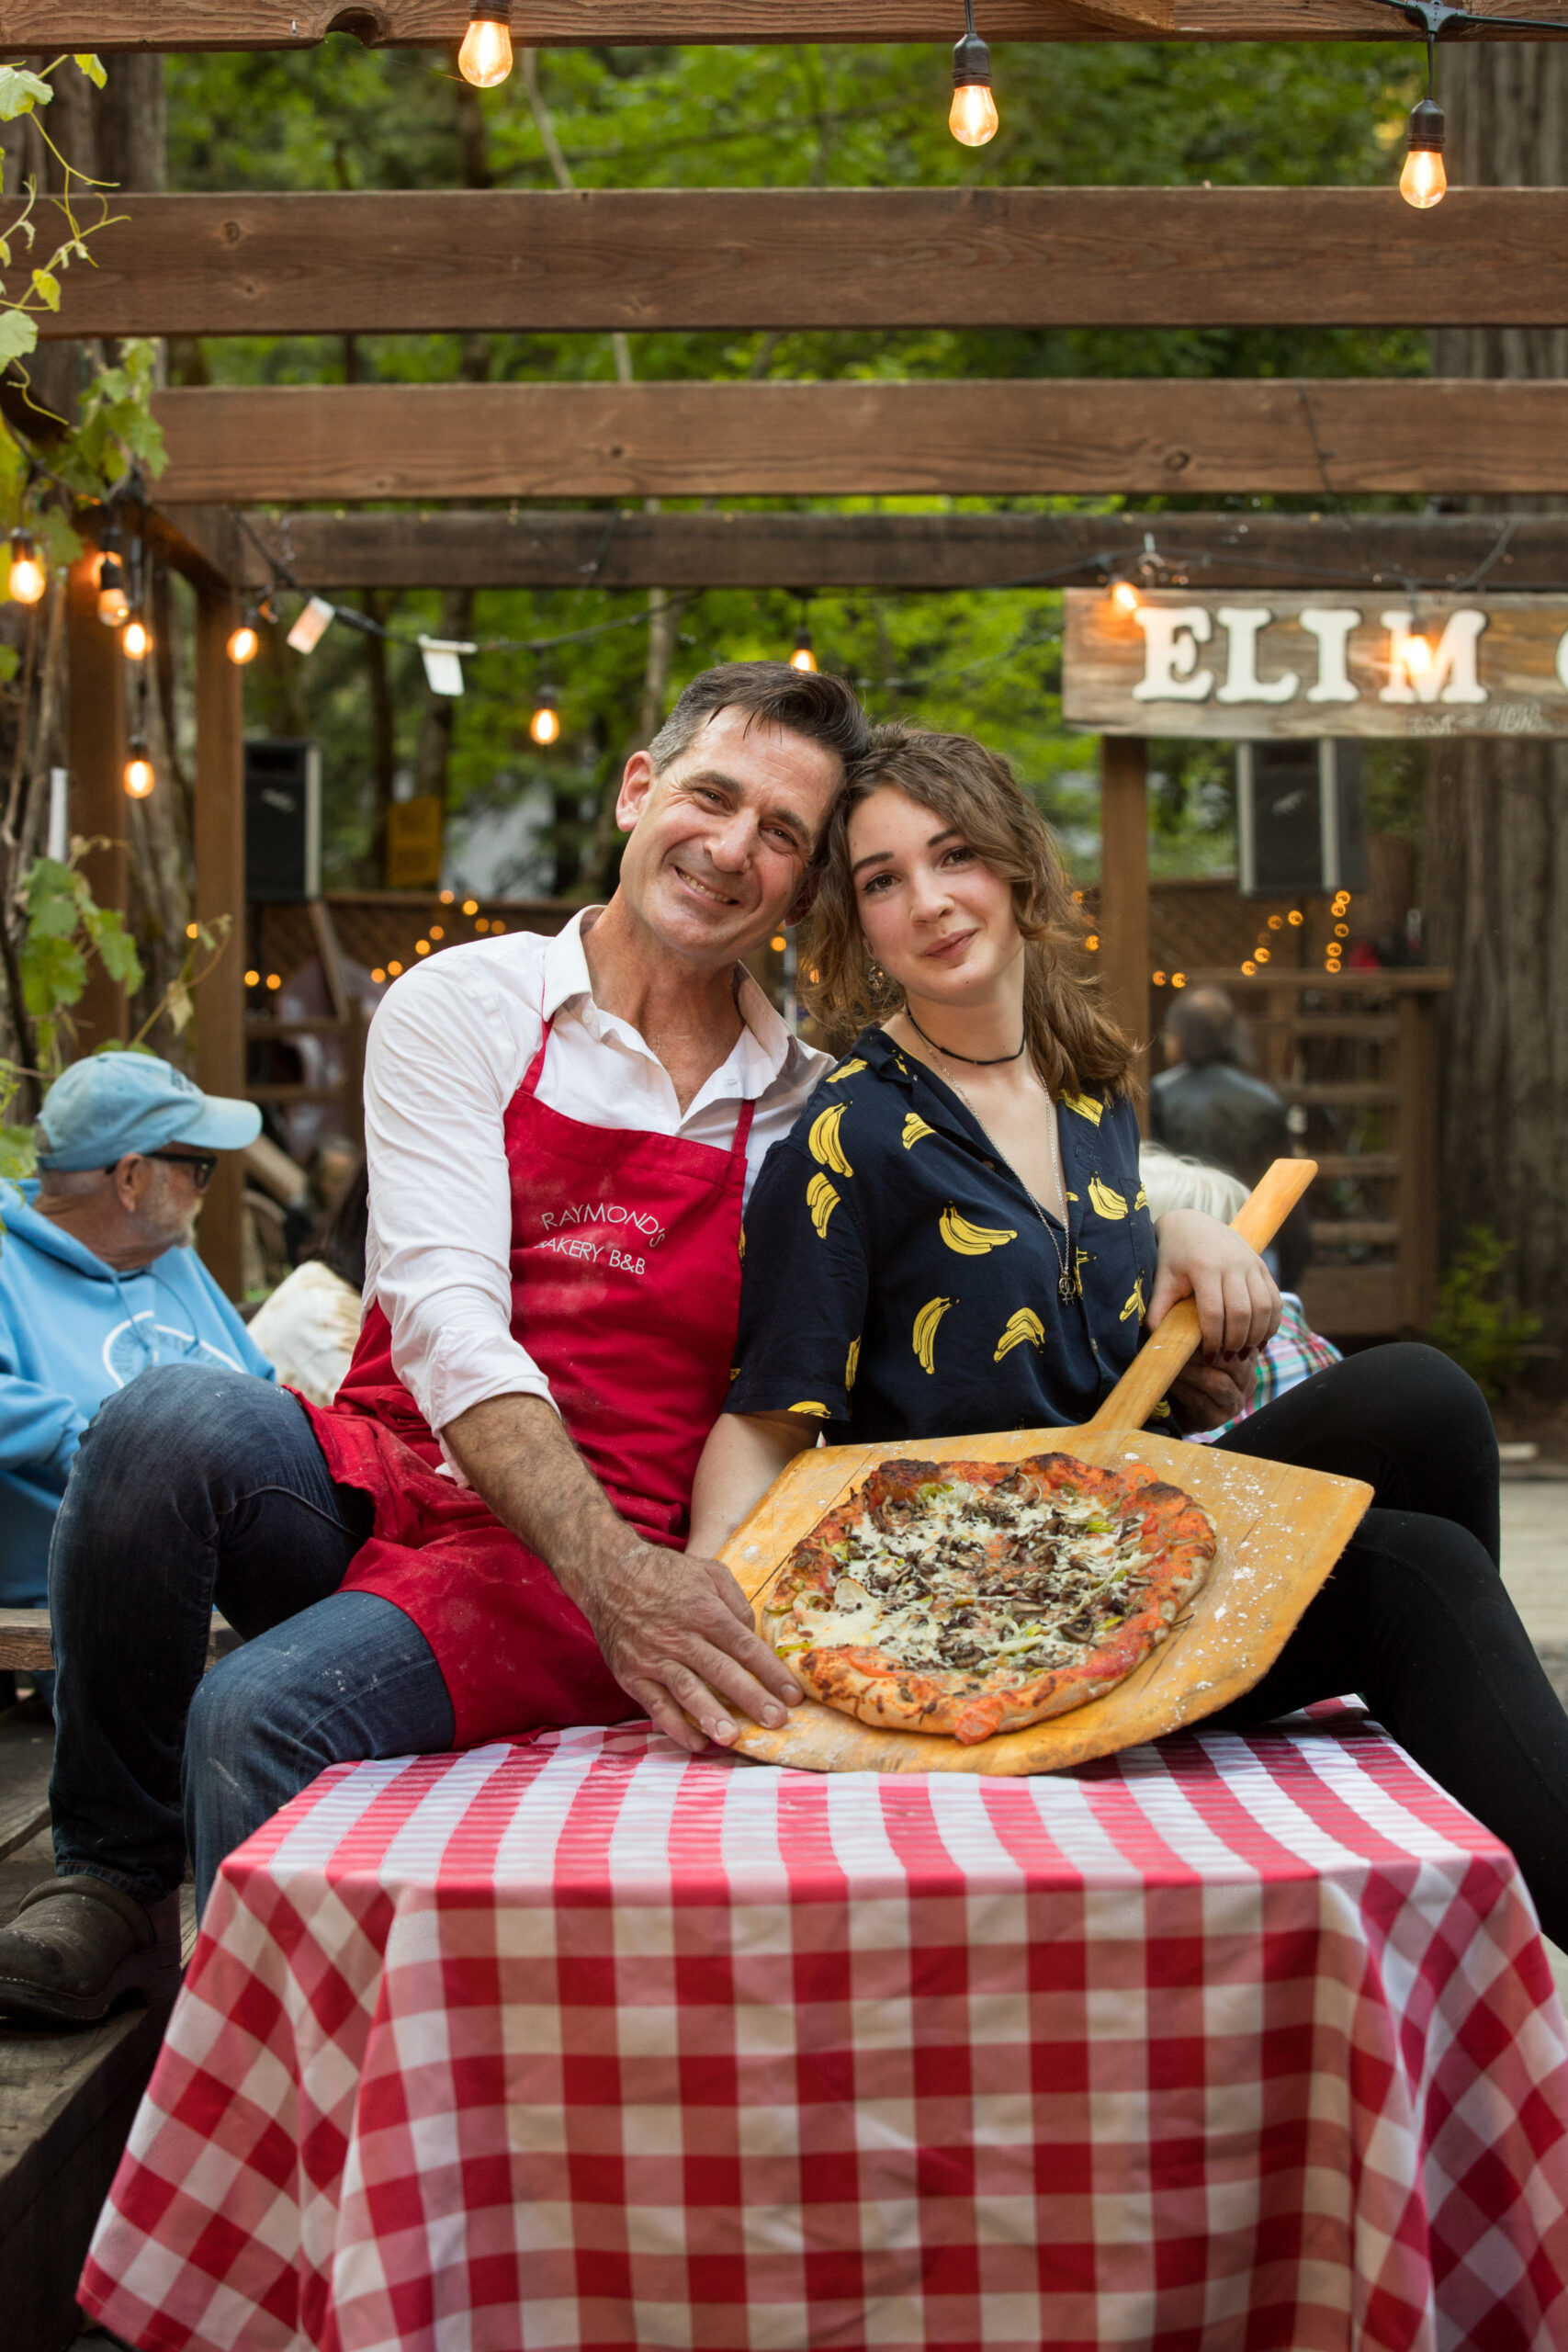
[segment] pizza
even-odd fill
[[[1175,1619],[1202,1581],[1216,1547],[1213,1521],[1190,1498],[1142,1464],[1110,1471],[1053,1453],[1013,1463],[886,1460],[860,1489],[831,1510],[792,1553],[763,1604],[763,1631],[809,1695],[872,1724],[951,1736],[965,1745],[1046,1719],[1104,1695],[1167,1638]]]

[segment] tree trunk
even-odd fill
[[[1450,1254],[1471,1225],[1488,1226],[1515,1249],[1513,1271],[1521,1300],[1541,1317],[1548,1341],[1568,1345],[1568,1257],[1561,1210],[1568,1133],[1568,743],[1475,738],[1435,745],[1429,754],[1424,888],[1432,960],[1453,968],[1456,985],[1442,1012],[1445,1080],[1440,1151],[1443,1255]],[[1562,185],[1568,176],[1568,51],[1556,45],[1478,44],[1439,51],[1438,94],[1448,116],[1450,175],[1456,186]],[[1568,374],[1568,329],[1444,328],[1432,335],[1434,369],[1441,375],[1555,379]],[[1538,496],[1506,503],[1538,514],[1561,503]]]

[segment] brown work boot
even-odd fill
[[[11,1925],[0,1929],[0,2018],[84,2024],[98,2021],[128,1996],[140,1996],[150,2003],[173,2000],[179,1985],[181,1964],[180,1898],[177,1889],[149,1906],[93,1875],[55,1877],[29,1892]]]

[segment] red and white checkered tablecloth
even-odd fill
[[[1072,1774],[1026,1780],[817,1775],[682,1755],[643,1725],[331,1771],[230,1860],[88,2261],[82,2299],[136,2346],[349,2352],[688,2352],[1157,2347],[1157,2352],[1503,2352],[1568,2346],[1568,2041],[1531,1911],[1509,1855],[1379,1734],[1345,1716],[1265,1736],[1185,1735]]]

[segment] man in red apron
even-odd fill
[[[822,1059],[790,1035],[740,963],[804,905],[814,852],[845,763],[865,742],[865,718],[841,681],[763,662],[710,671],[687,688],[655,742],[627,763],[616,815],[629,837],[615,897],[549,940],[512,933],[430,958],[393,989],[372,1027],[365,1081],[370,1211],[366,1323],[336,1404],[324,1410],[233,1374],[175,1367],[145,1374],[107,1406],[86,1436],[62,1509],[51,1567],[59,1730],[51,1795],[56,1871],[0,1937],[0,2014],[90,2020],[130,1989],[154,1990],[177,1969],[177,1894],[188,1838],[202,1897],[223,1854],[331,1762],[461,1747],[535,1728],[648,1714],[688,1750],[734,1738],[736,1712],[776,1724],[799,1694],[721,1565],[682,1553],[694,1468],[726,1389],[738,1307],[742,1209],[750,1176],[807,1096]],[[247,1642],[202,1681],[209,1616],[217,1604]]]

